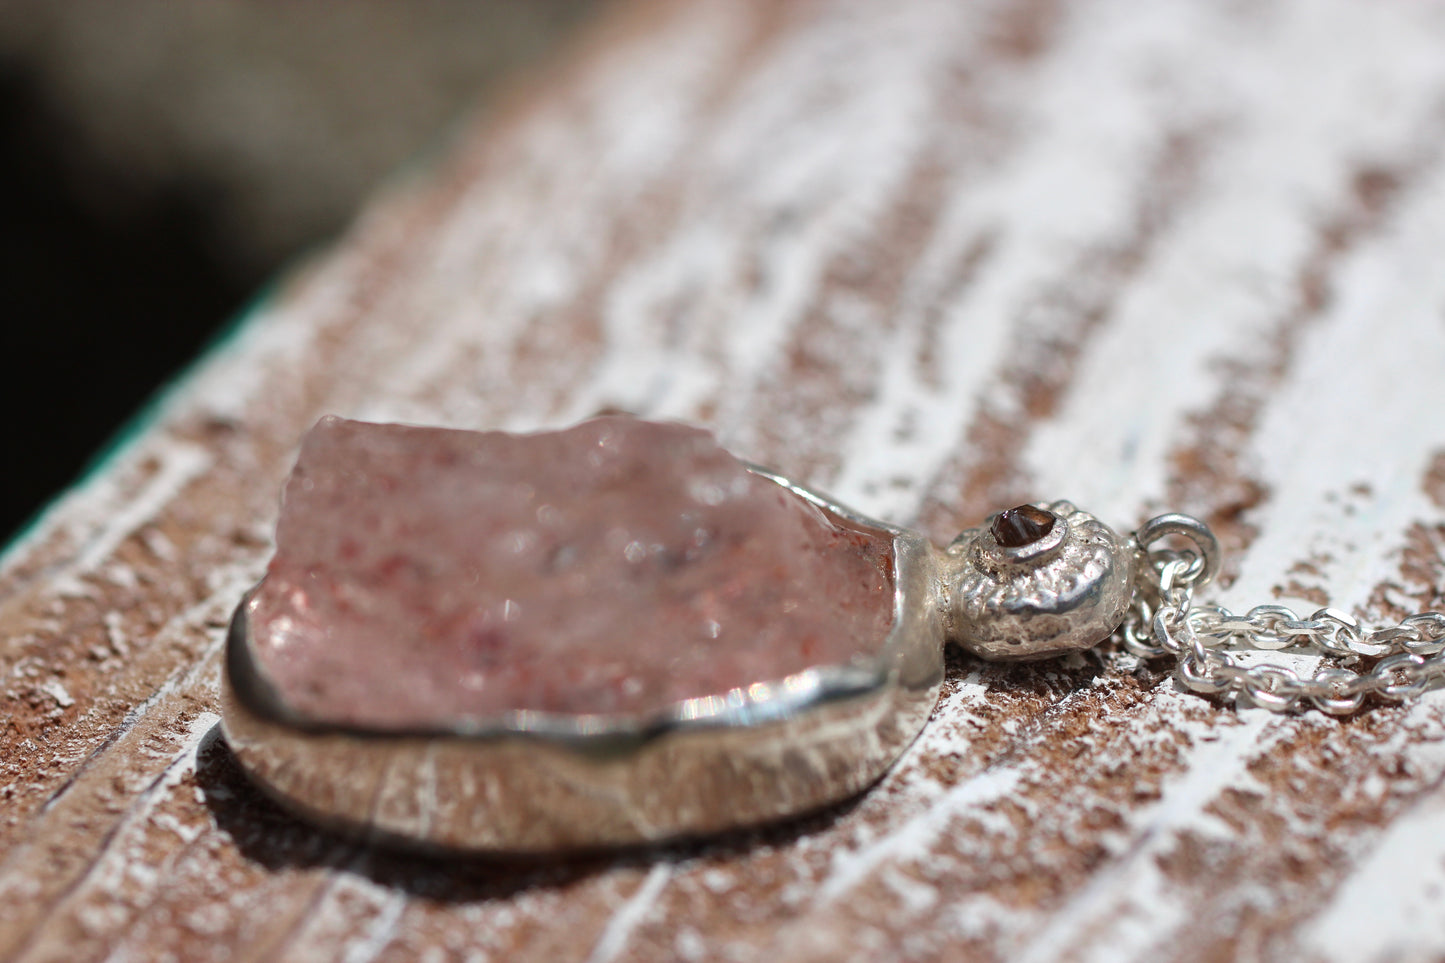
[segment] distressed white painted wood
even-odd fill
[[[692,0],[622,4],[584,45],[476,125],[437,166],[376,199],[334,251],[298,272],[175,390],[137,434],[0,559],[0,667],[7,715],[0,762],[0,958],[19,959],[953,960],[1432,959],[1445,955],[1436,905],[1444,864],[1445,694],[1340,720],[1232,710],[1177,691],[1163,674],[1118,658],[990,668],[955,654],[936,717],[893,772],[853,803],[788,826],[639,854],[531,868],[402,858],[319,834],[264,802],[236,771],[215,728],[218,658],[227,611],[264,567],[277,492],[301,431],[322,412],[476,427],[557,425],[610,406],[711,425],[738,452],[939,538],[1025,497],[1071,497],[1124,527],[1166,507],[1208,516],[1234,554],[1220,598],[1232,605],[1322,595],[1374,619],[1445,604],[1445,323],[1445,4],[1042,2]]]

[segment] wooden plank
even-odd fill
[[[953,655],[943,700],[923,736],[882,783],[847,805],[788,826],[649,852],[534,867],[407,858],[335,840],[281,814],[246,785],[216,732],[217,661],[226,612],[266,563],[278,489],[301,433],[322,412],[477,427],[557,425],[609,407],[709,424],[736,451],[940,539],[1023,496],[1066,496],[1125,526],[1169,506],[1209,517],[1233,554],[1221,600],[1236,607],[1285,596],[1324,598],[1376,619],[1445,604],[1444,272],[1445,6],[1285,2],[1242,4],[900,0],[886,4],[693,1],[622,4],[588,40],[461,139],[438,166],[378,199],[332,252],[291,279],[164,401],[153,421],[0,560],[0,659],[7,724],[0,739],[0,957],[8,959],[972,959],[1437,958],[1445,949],[1433,896],[1445,882],[1440,785],[1445,776],[1445,696],[1339,719],[1230,710],[1182,693],[1151,667],[1096,657],[1001,669]]]

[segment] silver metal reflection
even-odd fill
[[[1026,545],[1008,548],[998,542],[988,524],[962,533],[946,550],[941,573],[946,625],[951,638],[978,656],[999,662],[1041,659],[1091,647],[1109,636],[1122,621],[1132,600],[1136,549],[1105,524],[1065,500],[1042,507],[1055,518],[1049,533]]]

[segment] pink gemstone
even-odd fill
[[[599,418],[562,431],[523,435],[372,424],[327,417],[310,431],[285,490],[275,556],[250,611],[256,658],[287,704],[311,719],[366,727],[441,726],[519,709],[577,713],[650,713],[680,700],[783,677],[815,665],[847,662],[876,652],[892,621],[892,538],[885,532],[853,526],[748,470],[702,430],[617,417]]]

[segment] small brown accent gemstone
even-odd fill
[[[1050,533],[1055,523],[1055,516],[1050,512],[1032,505],[1022,505],[997,514],[991,526],[992,535],[999,545],[1006,548],[1021,548],[1036,542]]]

